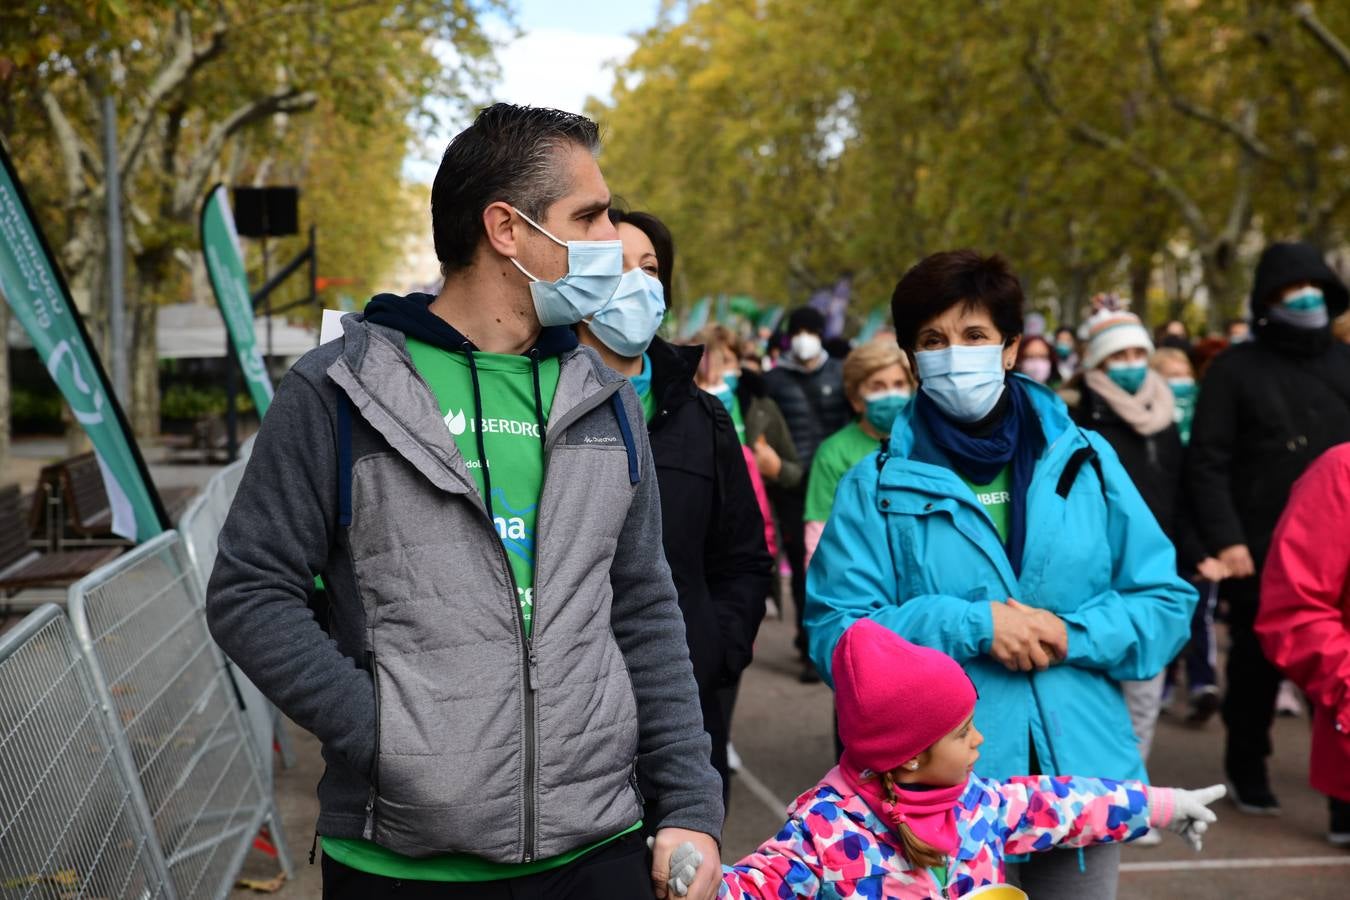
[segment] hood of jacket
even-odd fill
[[[1350,304],[1350,294],[1341,280],[1325,261],[1320,250],[1309,243],[1276,243],[1269,246],[1262,254],[1257,267],[1249,303],[1252,320],[1261,319],[1269,302],[1277,292],[1291,285],[1306,281],[1316,284],[1323,290],[1329,316],[1334,319],[1346,311]]]
[[[374,295],[362,313],[365,321],[393,329],[413,338],[452,352],[475,351],[479,349],[464,335],[428,308],[436,297],[425,293],[411,293],[405,296],[389,293]],[[523,355],[544,359],[559,356],[577,347],[579,342],[572,328],[567,326],[542,327],[533,347]]]

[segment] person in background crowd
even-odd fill
[[[704,728],[712,740],[711,762],[722,778],[724,801],[729,795],[727,719],[719,703],[719,689],[734,683],[751,660],[753,643],[764,613],[764,599],[771,586],[772,561],[766,549],[764,527],[740,445],[724,404],[695,386],[694,375],[705,352],[698,346],[673,346],[655,335],[669,300],[675,259],[673,240],[667,227],[651,213],[609,210],[623,245],[624,274],[611,301],[576,327],[582,343],[594,349],[608,366],[629,378],[641,402],[649,432],[661,503],[662,545],[674,579],[699,696]],[[639,781],[644,797],[653,786]]]
[[[1153,345],[1139,318],[1126,310],[1105,307],[1087,321],[1088,335],[1079,403],[1072,411],[1074,419],[1082,428],[1090,428],[1109,442],[1129,477],[1176,550],[1176,570],[1188,577],[1219,581],[1223,574],[1220,562],[1206,556],[1186,518],[1183,490],[1183,447],[1174,415],[1174,396],[1167,382],[1147,365]],[[1147,761],[1162,701],[1164,670],[1146,681],[1125,680],[1121,682],[1142,759]],[[1149,841],[1156,844],[1156,832]]]
[[[974,774],[985,738],[973,720],[977,700],[974,686],[957,661],[933,649],[916,646],[871,620],[859,619],[841,635],[833,659],[840,728],[845,745],[837,766],[791,805],[787,823],[755,852],[723,870],[721,897],[736,900],[831,897],[904,899],[960,897],[1007,878],[1007,860],[1017,854],[1040,854],[1059,848],[1134,841],[1157,825],[1183,835],[1198,852],[1208,825],[1217,819],[1207,806],[1224,794],[1222,784],[1196,791],[1155,787],[1143,783],[1071,776],[1017,775],[998,780]]]
[[[736,341],[734,334],[724,326],[716,325],[703,330],[694,340],[704,344],[705,352],[695,377],[697,387],[718,397],[739,424],[738,431],[766,485],[788,490],[796,488],[803,482],[805,470],[797,458],[797,452],[782,412],[767,394],[762,374],[748,365],[735,353]]]
[[[1255,628],[1265,652],[1272,662],[1306,692],[1313,708],[1313,732],[1310,767],[1311,786],[1328,797],[1330,823],[1326,839],[1337,847],[1350,847],[1350,542],[1344,538],[1350,534],[1350,443],[1335,446],[1310,465],[1294,486],[1288,503],[1274,533],[1262,576],[1262,597]]]
[[[1150,360],[1150,365],[1166,382],[1171,391],[1174,404],[1174,418],[1183,447],[1189,444],[1195,406],[1198,396],[1198,390],[1191,362],[1186,353],[1179,349],[1170,347],[1156,349]]]
[[[1077,373],[1079,362],[1078,341],[1074,331],[1067,326],[1061,326],[1056,331],[1054,337],[1054,346],[1058,369],[1061,381],[1068,381]]]
[[[919,378],[920,391],[895,422],[886,458],[855,468],[843,478],[808,577],[807,625],[812,656],[827,678],[836,642],[853,621],[867,617],[917,644],[940,650],[961,662],[979,692],[974,719],[987,738],[978,774],[989,779],[1088,772],[1114,780],[1146,777],[1118,682],[1155,677],[1184,644],[1197,595],[1177,574],[1172,546],[1105,438],[1077,428],[1057,394],[1012,371],[1020,340],[1024,299],[1018,279],[1003,258],[961,249],[929,256],[906,273],[893,292],[892,311],[899,341]],[[1105,844],[1077,853],[1041,853],[1017,867],[1022,889],[1039,900],[1115,897],[1119,848]]]
[[[1038,336],[1024,337],[1019,346],[1016,371],[1026,376],[1037,383],[1054,389],[1059,387],[1062,382],[1056,353],[1054,347],[1042,337]]]
[[[1334,339],[1342,343],[1350,344],[1350,313],[1346,313],[1336,317],[1332,323],[1332,334]]]
[[[1231,346],[1225,338],[1213,337],[1205,337],[1195,342],[1187,355],[1190,359],[1193,367],[1197,384],[1202,382],[1208,370],[1209,366],[1218,355]]]
[[[1168,698],[1175,683],[1179,669],[1184,663],[1188,692],[1186,721],[1194,726],[1204,724],[1219,709],[1220,695],[1216,680],[1217,646],[1214,624],[1219,581],[1200,577],[1196,583],[1201,597],[1191,624],[1191,638],[1183,654],[1184,659],[1176,660],[1168,669],[1168,678],[1164,688],[1163,708],[1169,707]],[[1149,365],[1169,384],[1175,404],[1174,419],[1183,448],[1189,444],[1198,390],[1190,358],[1179,349],[1164,346],[1154,352]],[[1211,575],[1220,573],[1211,568]]]
[[[804,510],[807,568],[829,516],[838,483],[851,468],[880,447],[882,440],[889,437],[891,427],[897,415],[911,401],[914,385],[905,358],[896,343],[872,341],[852,351],[843,362],[843,378],[845,395],[856,416],[854,421],[826,439],[820,446],[814,458],[809,476]]]
[[[344,335],[304,355],[278,387],[223,529],[205,603],[213,638],[280,710],[321,739],[326,769],[318,789],[325,898],[523,896],[645,898],[666,894],[670,860],[685,842],[714,862],[723,820],[721,785],[710,759],[675,584],[660,552],[662,511],[641,404],[632,386],[578,341],[571,326],[610,303],[622,279],[623,249],[607,213],[611,196],[596,161],[599,129],[590,119],[556,110],[494,103],[449,143],[431,189],[432,237],[445,279],[438,295],[380,296],[342,322]],[[332,599],[328,631],[316,623],[305,601],[320,574]],[[698,900],[715,890],[716,865],[704,865],[689,893]],[[656,831],[654,861],[638,830]],[[652,785],[645,815],[636,779]]]
[[[844,390],[842,364],[824,351],[822,340],[826,320],[819,310],[802,306],[788,316],[785,329],[790,348],[781,358],[778,366],[765,375],[764,382],[768,396],[775,401],[785,417],[801,466],[808,472],[818,447],[825,439],[848,423],[851,413]],[[802,660],[801,680],[808,683],[819,679],[807,655],[807,643],[802,621],[805,598],[804,486],[799,482],[795,489],[778,485],[771,489],[770,496],[777,512],[784,551],[792,573],[792,588],[797,627],[795,644]]]
[[[1234,345],[1247,342],[1252,338],[1251,324],[1245,319],[1230,319],[1225,324],[1225,337],[1230,345]]]
[[[1345,287],[1312,244],[1276,243],[1264,250],[1257,267],[1250,302],[1254,340],[1236,345],[1215,358],[1203,380],[1188,455],[1188,482],[1193,504],[1193,520],[1209,553],[1223,562],[1230,579],[1225,584],[1231,644],[1227,660],[1227,689],[1222,710],[1227,732],[1223,766],[1233,788],[1232,799],[1244,813],[1278,815],[1280,806],[1270,787],[1265,759],[1271,752],[1270,730],[1281,676],[1263,653],[1253,628],[1259,605],[1261,570],[1275,525],[1293,484],[1309,464],[1332,445],[1350,440],[1350,346],[1333,343],[1328,322],[1350,306]]]

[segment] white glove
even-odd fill
[[[1198,853],[1201,849],[1203,836],[1210,824],[1216,822],[1216,814],[1207,806],[1226,795],[1226,787],[1220,784],[1196,790],[1173,789],[1174,814],[1172,820],[1166,827],[1186,839]]]
[[[680,844],[671,854],[667,884],[671,894],[680,897],[685,897],[703,861],[702,853],[696,849],[691,842],[686,841]],[[649,836],[647,843],[649,850],[653,848],[655,839]]]

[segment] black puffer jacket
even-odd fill
[[[1283,288],[1307,280],[1322,286],[1331,318],[1346,311],[1347,291],[1316,251],[1304,245],[1275,245],[1262,256],[1252,297],[1254,341],[1232,347],[1216,357],[1202,383],[1192,431],[1187,468],[1194,522],[1209,553],[1245,543],[1260,566],[1293,483],[1312,461],[1331,446],[1350,440],[1350,346],[1333,342],[1328,329],[1295,329],[1266,318],[1266,302]]]
[[[1083,383],[1078,406],[1072,410],[1074,420],[1082,427],[1098,432],[1109,442],[1141,495],[1177,551],[1178,571],[1187,576],[1206,555],[1188,518],[1184,494],[1184,450],[1176,424],[1152,435],[1142,435],[1119,416],[1101,396]]]
[[[786,420],[804,470],[808,471],[817,448],[828,437],[849,423],[852,415],[843,387],[842,362],[831,358],[809,373],[786,360],[763,377],[769,395],[777,404]]]
[[[719,401],[696,387],[692,379],[702,353],[702,347],[675,347],[657,338],[648,349],[652,365],[652,391],[658,405],[649,428],[661,499],[664,549],[674,577],[696,679],[702,692],[730,683],[751,661],[752,645],[762,618],[771,584],[772,562],[766,548],[763,522],[732,421]]]

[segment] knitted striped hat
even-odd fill
[[[1107,358],[1118,351],[1136,347],[1144,349],[1146,353],[1152,354],[1154,347],[1149,335],[1138,316],[1125,310],[1103,308],[1089,319],[1087,325],[1087,348],[1083,365],[1088,369],[1095,369]]]

